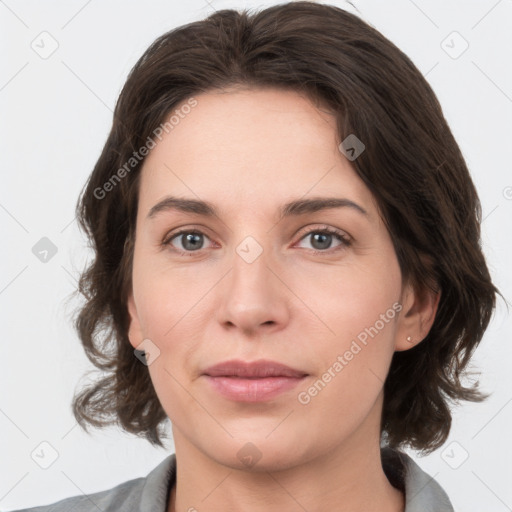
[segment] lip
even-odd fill
[[[204,370],[203,375],[207,380],[214,390],[230,400],[244,402],[259,402],[271,399],[282,393],[291,389],[300,383],[308,374],[304,372],[274,361],[262,360],[247,362],[240,360],[232,360],[219,363]]]
[[[247,362],[242,360],[229,360],[217,364],[210,367],[203,371],[203,374],[213,377],[228,377],[251,378],[280,377],[300,378],[308,374],[305,372],[271,360],[259,360],[251,362]]]

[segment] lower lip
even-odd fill
[[[271,399],[286,391],[290,390],[299,384],[305,378],[282,377],[250,378],[226,377],[214,377],[206,375],[206,377],[211,386],[218,392],[225,397],[234,401],[247,402],[259,402]]]

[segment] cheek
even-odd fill
[[[310,312],[307,316],[308,324],[312,325],[312,318],[316,318],[315,323],[323,327],[324,334],[323,339],[332,343],[336,340],[350,340],[377,322],[382,329],[380,319],[391,308],[392,310],[388,316],[395,318],[394,304],[399,300],[401,292],[401,275],[398,263],[392,253],[383,266],[377,257],[369,257],[364,261],[358,262],[352,261],[346,265],[320,267],[297,273],[292,285],[298,296],[303,298]]]
[[[382,275],[353,271],[342,279],[333,279],[327,290],[330,300],[323,300],[322,319],[330,327],[329,331],[324,330],[322,336],[315,336],[314,343],[302,346],[303,360],[312,361],[317,372],[298,392],[296,399],[302,419],[308,424],[310,431],[317,429],[329,440],[348,436],[359,429],[372,410],[376,414],[374,405],[379,400],[394,350],[394,341],[396,322],[400,309],[397,299],[399,295],[399,287],[395,281]],[[308,332],[306,325],[303,332]]]
[[[199,335],[205,330],[203,304],[200,299],[207,291],[199,279],[188,279],[186,273],[173,272],[150,264],[144,264],[144,259],[134,260],[133,286],[141,332],[144,339],[148,339],[156,347],[155,351],[159,356],[147,367],[156,393],[167,415],[174,419],[178,419],[194,408],[194,402],[184,389],[188,386],[187,366],[192,358],[199,340]]]
[[[320,326],[318,330],[312,330],[312,313],[303,316],[299,331],[311,335],[302,337],[304,360],[314,361],[320,381],[317,386],[325,400],[335,400],[341,407],[348,406],[357,407],[357,403],[366,402],[379,392],[385,379],[394,350],[396,324],[401,308],[399,301],[401,288],[401,274],[394,253],[390,253],[386,265],[380,265],[377,258],[374,263],[352,265],[332,271],[320,279],[311,273],[302,282],[301,294],[308,297],[307,304],[316,317],[313,324]],[[312,389],[310,394],[314,395],[316,391]]]
[[[134,259],[133,282],[133,288],[142,329],[146,337],[157,340],[162,343],[171,342],[184,326],[197,325],[199,329],[204,317],[201,313],[204,309],[204,298],[218,280],[218,273],[201,267],[194,263],[171,266],[162,255],[155,256],[142,249]]]
[[[201,350],[201,340],[207,330],[206,319],[209,318],[204,309],[205,304],[199,300],[206,290],[202,292],[183,283],[176,276],[172,281],[172,286],[161,276],[155,279],[147,279],[140,288],[141,310],[144,336],[153,341],[158,348],[159,355],[148,368],[155,391],[168,417],[178,426],[185,422],[182,428],[186,429],[186,422],[191,414],[202,414],[197,402],[189,392],[194,359]]]

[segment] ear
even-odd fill
[[[402,294],[402,309],[399,316],[396,334],[395,347],[395,351],[402,351],[410,349],[420,343],[428,334],[434,322],[438,307],[441,295],[439,290],[436,291],[426,286],[416,290],[412,284],[405,284]]]
[[[137,311],[133,294],[132,290],[128,296],[127,305],[130,318],[130,322],[128,331],[128,335],[130,343],[136,349],[142,342],[144,338],[142,331],[141,325]]]

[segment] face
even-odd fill
[[[379,434],[383,384],[394,352],[410,332],[413,294],[404,284],[392,242],[370,192],[338,148],[335,118],[295,92],[266,89],[234,90],[196,95],[197,104],[157,143],[144,162],[140,185],[133,268],[133,289],[128,303],[131,320],[129,335],[132,346],[148,350],[150,375],[161,404],[172,422],[175,442],[193,447],[204,456],[231,467],[242,467],[244,454],[262,458],[254,468],[271,469],[290,467],[335,451],[354,449]],[[208,372],[213,365],[234,360],[245,362],[274,361],[297,371],[291,374],[264,366],[260,375],[242,365]],[[183,204],[169,198],[190,200]]]

